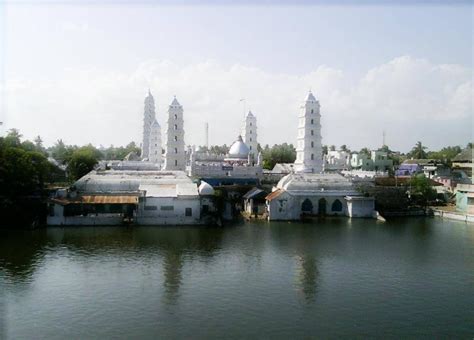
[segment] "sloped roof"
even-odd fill
[[[316,99],[314,95],[313,95],[311,91],[310,90],[306,98],[306,101],[316,101]]]
[[[173,106],[180,106],[180,104],[177,100],[175,96],[171,104]]]
[[[260,196],[263,198],[264,196],[265,198],[266,193],[264,190],[257,188],[253,188],[244,195],[243,196],[244,199],[247,199],[256,198]]]
[[[453,161],[458,162],[466,161],[468,162],[472,162],[473,159],[474,149],[468,148],[466,148],[459,153],[459,154],[454,157]]]
[[[277,198],[278,197],[285,192],[284,190],[278,189],[274,191],[265,197],[266,200],[270,201]]]

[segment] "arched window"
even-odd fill
[[[178,137],[176,136],[174,136],[174,141],[178,141]]]
[[[175,114],[174,117],[175,120],[179,119],[178,118],[177,114]]]
[[[179,165],[178,164],[178,161],[176,159],[175,161],[175,166]]]
[[[252,142],[252,138],[250,136],[250,142]]]
[[[342,211],[342,204],[340,200],[338,199],[337,199],[333,202],[332,207],[332,211],[338,212]]]
[[[178,125],[176,123],[174,126],[174,130],[177,130],[178,129]]]
[[[311,146],[313,149],[314,145],[314,142],[312,140],[311,142]]]
[[[314,160],[314,154],[311,154],[311,160]]]
[[[302,213],[312,213],[313,211],[313,205],[311,201],[307,197],[303,202],[301,207]]]
[[[252,134],[252,130],[250,130],[250,134]]]
[[[250,122],[250,126],[252,126],[252,122]]]
[[[311,134],[313,137],[314,133],[314,130],[311,130]]]
[[[251,147],[250,145],[249,150],[252,150],[252,146]]]
[[[314,112],[314,109],[311,109],[311,114],[315,113]]]
[[[314,124],[314,119],[311,119],[311,124]]]

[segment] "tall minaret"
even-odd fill
[[[321,117],[320,112],[320,105],[314,96],[310,91],[301,109],[299,117],[297,144],[297,157],[295,161],[295,170],[298,172],[318,173],[322,171],[323,162],[322,158],[321,127],[320,121]]]
[[[257,147],[258,143],[257,142],[257,129],[256,118],[250,110],[246,117],[244,122],[244,126],[242,130],[242,135],[244,143],[248,146],[250,150],[250,154],[254,157],[258,154]]]
[[[156,119],[155,119],[151,125],[150,128],[149,152],[149,158],[148,156],[149,161],[156,164],[161,168],[162,154],[161,129],[159,124]]]
[[[143,130],[143,134],[141,158],[149,158],[149,152],[150,132],[151,126],[155,120],[155,104],[154,99],[149,89],[148,94],[144,102],[144,109]]]
[[[167,139],[165,151],[165,157],[164,170],[185,170],[186,168],[184,133],[183,108],[179,103],[175,96],[168,110],[167,135]]]

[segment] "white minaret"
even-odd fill
[[[144,108],[143,131],[143,138],[141,148],[142,146],[141,159],[149,158],[150,142],[150,132],[151,126],[155,120],[155,104],[154,99],[149,89],[148,94],[144,102]]]
[[[169,107],[168,111],[167,134],[167,139],[165,151],[165,157],[164,170],[180,170],[184,171],[186,167],[184,132],[183,108],[179,103],[175,97]]]
[[[314,96],[310,91],[300,111],[298,128],[297,147],[297,157],[295,161],[295,168],[297,172],[318,173],[322,171],[323,162],[322,155],[322,143],[320,117],[320,105]]]
[[[242,130],[242,135],[244,143],[248,146],[250,150],[250,154],[254,157],[258,154],[257,147],[258,143],[257,142],[257,130],[256,117],[249,111],[246,117],[244,122],[244,126]]]
[[[150,162],[157,164],[161,167],[162,155],[161,129],[159,124],[156,119],[155,119],[151,125],[150,128],[149,152],[148,158]]]

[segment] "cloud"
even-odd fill
[[[204,123],[209,122],[210,144],[230,144],[238,136],[245,109],[250,109],[257,115],[259,140],[263,145],[284,142],[295,143],[299,108],[310,87],[321,103],[323,143],[339,145],[346,144],[356,149],[364,146],[377,147],[382,143],[382,130],[386,131],[388,144],[393,148],[406,151],[419,139],[434,149],[449,144],[465,144],[472,138],[473,94],[471,74],[472,70],[458,65],[438,65],[424,59],[402,56],[370,69],[358,80],[351,80],[343,71],[324,65],[309,73],[300,75],[267,72],[257,68],[238,64],[227,66],[212,60],[196,64],[180,65],[167,60],[152,60],[142,63],[131,73],[94,70],[66,70],[60,79],[8,79],[5,92],[8,128],[17,127],[28,138],[40,134],[49,145],[59,138],[71,143],[82,144],[90,142],[98,145],[121,144],[141,140],[143,102],[146,91],[150,88],[156,100],[158,122],[165,128],[167,107],[175,94],[184,107],[186,143],[204,144]],[[239,100],[245,98],[245,104]]]

